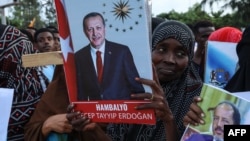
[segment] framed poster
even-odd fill
[[[237,43],[222,42],[214,41],[208,41],[207,52],[206,56],[205,73],[204,82],[220,88],[224,88],[228,81],[229,81],[236,71],[237,67],[238,58],[236,52],[236,47]]]
[[[144,0],[131,1],[127,0],[94,0],[90,1],[86,0],[79,1],[75,0],[55,0],[59,26],[59,33],[60,33],[66,78],[70,101],[76,105],[75,108],[83,112],[95,122],[133,123],[148,124],[155,124],[154,110],[136,110],[133,108],[139,104],[147,103],[150,101],[142,100],[131,100],[129,95],[139,93],[152,92],[151,88],[136,82],[135,77],[139,77],[148,79],[152,79],[152,67],[150,41],[150,20],[151,18],[148,1]],[[95,51],[100,51],[100,57]]]
[[[204,98],[202,102],[198,103],[203,110],[205,114],[205,119],[204,117],[205,124],[197,126],[188,126],[185,131],[181,140],[182,141],[208,140],[212,140],[216,138],[216,139],[223,140],[224,136],[225,125],[243,125],[250,124],[249,115],[250,117],[250,109],[245,107],[250,107],[250,101],[249,96],[250,92],[246,92],[230,93],[222,89],[212,85],[208,84],[204,84],[200,97]]]

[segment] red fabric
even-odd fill
[[[229,42],[238,43],[241,39],[242,35],[242,31],[239,30],[239,29],[232,27],[223,27],[215,31],[209,36],[208,40],[211,41]]]
[[[102,62],[101,53],[102,52],[98,51],[96,53],[97,56],[96,61],[97,66],[98,78],[99,83],[101,83],[102,77],[103,67]]]
[[[73,47],[70,33],[68,20],[67,17],[66,11],[64,5],[64,1],[60,0],[55,0],[56,11],[57,13],[57,17],[59,29],[59,33],[62,40],[60,40],[62,46],[61,46],[64,58],[64,66],[66,78],[67,86],[70,102],[77,101],[77,94],[76,75],[76,70],[74,57],[74,53],[69,50],[74,50]]]

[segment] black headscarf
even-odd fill
[[[182,23],[177,21],[164,21],[159,25],[155,28],[152,39],[153,49],[161,41],[168,38],[173,38],[180,42],[188,51],[189,63],[186,69],[182,75],[180,79],[172,81],[167,83],[161,84],[165,92],[166,98],[169,106],[175,118],[176,123],[181,134],[184,132],[185,128],[183,124],[183,118],[188,110],[191,103],[194,97],[200,95],[201,89],[203,84],[197,71],[192,62],[194,43],[194,36],[192,32],[189,27]],[[140,141],[159,141],[166,140],[165,128],[162,120],[157,120],[156,125],[126,125],[124,124],[117,126],[112,125],[108,127],[108,132],[113,140]]]
[[[190,28],[186,25],[178,21],[166,21],[168,22],[161,23],[155,30],[153,34],[152,44],[153,48],[160,42],[165,39],[171,38],[175,39],[180,42],[183,46],[188,52],[188,57],[189,59],[188,66],[184,72],[178,80],[174,80],[174,81],[161,84],[163,89],[164,89],[169,106],[175,118],[180,133],[184,133],[183,132],[185,128],[183,125],[183,118],[188,110],[191,103],[194,97],[200,95],[200,92],[203,84],[201,79],[197,70],[194,66],[193,60],[194,52],[194,47],[195,39],[193,33]]]
[[[152,40],[152,44],[153,50],[159,42],[165,39],[171,38],[175,39],[181,43],[189,52],[188,53],[190,59],[191,61],[194,55],[194,49],[195,39],[193,33],[190,28],[186,25],[178,21],[170,20],[168,21],[163,22],[156,27],[153,33]]]
[[[231,92],[235,92],[250,91],[250,54],[250,26],[243,31],[242,38],[240,41],[237,45],[236,50],[239,62],[239,68],[224,88],[226,90]]]

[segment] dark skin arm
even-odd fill
[[[111,139],[106,135],[104,131],[99,124],[91,122],[91,119],[87,118],[89,117],[84,116],[84,114],[80,112],[74,112],[73,107],[74,109],[74,105],[72,104],[68,106],[68,109],[67,118],[70,122],[73,127],[73,129],[79,132],[88,132],[88,134],[90,134],[94,140],[98,141],[102,140],[103,141],[111,141]]]
[[[167,136],[167,140],[170,141],[177,141],[179,135],[174,117],[168,105],[168,103],[165,98],[164,92],[158,80],[157,74],[154,68],[154,80],[150,80],[141,78],[136,78],[137,81],[143,84],[150,86],[152,89],[152,94],[150,93],[132,94],[131,97],[133,99],[147,100],[151,100],[151,103],[149,103],[137,106],[136,109],[140,110],[145,109],[154,109],[156,117],[164,121],[165,131]],[[153,94],[153,98],[152,97]]]
[[[51,116],[50,117],[46,119],[47,120],[43,123],[42,130],[42,134],[45,136],[43,137],[47,137],[50,132],[54,131],[58,133],[70,133],[72,130],[72,126],[68,121],[66,117],[66,114],[59,114]]]
[[[194,126],[198,126],[199,124],[203,124],[201,125],[205,124],[204,120],[202,119],[206,116],[205,115],[203,111],[199,105],[197,104],[200,102],[202,102],[202,98],[198,96],[194,97],[192,104],[190,106],[189,110],[183,119],[183,122],[186,127],[189,123],[190,124]]]

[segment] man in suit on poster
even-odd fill
[[[223,141],[224,139],[224,125],[240,125],[241,118],[240,113],[237,107],[232,103],[228,101],[223,101],[219,103],[214,109],[213,117],[212,128],[213,135],[207,134],[202,134],[196,133],[192,134],[187,140],[184,141]]]
[[[134,79],[139,76],[138,72],[134,63],[132,54],[127,46],[109,41],[105,39],[105,22],[103,17],[100,13],[92,12],[84,16],[83,22],[83,26],[84,32],[90,43],[75,53],[75,57],[77,78],[78,100],[127,100],[130,98],[130,94],[134,93],[142,93],[145,91],[142,85]]]

